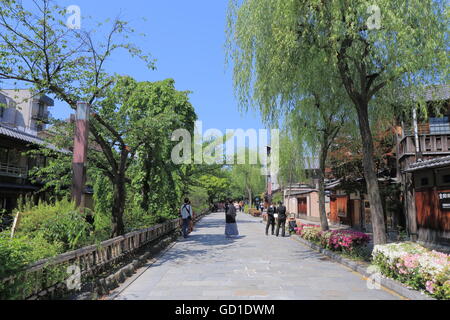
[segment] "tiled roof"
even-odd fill
[[[440,167],[445,166],[450,166],[450,156],[445,156],[447,157],[441,157],[423,161],[419,161],[410,165],[409,168],[404,171],[408,172],[411,172],[420,170],[424,169],[428,169]]]
[[[60,149],[42,139],[38,137],[19,130],[12,128],[6,126],[2,124],[0,124],[0,135],[6,136],[14,139],[33,144],[37,145],[41,145],[45,146],[50,149],[58,152],[69,153],[69,151],[68,150]]]
[[[426,92],[426,99],[427,101],[438,100],[449,100],[450,98],[450,85],[442,85],[437,87],[429,88]]]
[[[441,101],[450,100],[450,85],[445,84],[447,85],[441,85],[431,86],[425,89],[424,94],[425,101]]]

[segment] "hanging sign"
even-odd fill
[[[439,195],[439,199],[441,211],[442,210],[450,211],[450,192],[440,192]]]

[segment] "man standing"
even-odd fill
[[[280,226],[282,229],[282,237],[285,237],[285,231],[286,227],[285,226],[287,217],[286,214],[286,208],[280,200],[279,205],[278,209],[277,207],[278,217],[278,221],[276,234],[277,238],[279,236]]]
[[[183,206],[181,208],[181,217],[183,221],[182,227],[183,237],[186,238],[187,238],[191,219],[192,219],[192,208],[190,204],[190,202],[188,198],[185,198]]]
[[[271,204],[267,211],[268,215],[267,225],[266,226],[266,237],[268,234],[269,228],[271,225],[271,234],[274,235],[275,225],[275,214],[276,208]]]

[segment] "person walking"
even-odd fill
[[[282,237],[285,237],[286,223],[287,216],[286,215],[286,208],[280,200],[279,205],[278,209],[277,207],[278,216],[278,220],[276,234],[277,238],[279,236],[280,226],[282,229]]]
[[[267,212],[268,216],[266,228],[266,236],[268,236],[269,227],[271,226],[271,234],[274,235],[275,227],[275,212],[276,210],[272,203],[267,210]]]
[[[227,238],[230,238],[234,236],[238,236],[239,234],[236,221],[236,209],[231,200],[229,203],[228,209],[226,213],[226,221],[225,234]]]
[[[183,222],[182,224],[182,228],[183,238],[187,238],[189,230],[190,224],[191,219],[192,221],[192,208],[190,204],[190,202],[188,198],[184,198],[184,203],[181,208],[181,217]]]

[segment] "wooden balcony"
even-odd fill
[[[28,172],[27,168],[23,167],[20,167],[12,166],[8,164],[0,163],[0,176],[4,176],[9,177],[26,179],[28,176]]]
[[[434,157],[445,156],[450,155],[450,132],[446,134],[420,134],[419,139],[420,151],[425,158],[430,157]],[[416,152],[416,146],[415,137],[412,135],[407,135],[400,141],[399,148],[399,160],[407,156],[415,156]]]

